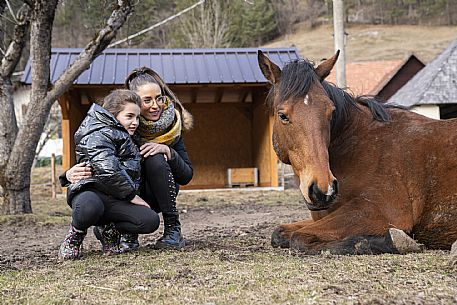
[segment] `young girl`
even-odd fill
[[[193,169],[186,150],[181,133],[182,129],[190,129],[192,124],[192,117],[183,107],[178,99],[157,73],[146,67],[142,67],[131,72],[127,77],[125,83],[126,88],[134,91],[141,97],[140,124],[138,131],[141,140],[140,153],[143,157],[142,168],[142,181],[140,194],[156,212],[162,212],[164,224],[164,230],[163,234],[156,243],[155,248],[166,248],[179,249],[186,245],[181,232],[181,225],[178,211],[176,207],[176,199],[179,189],[179,185],[184,185],[189,183],[193,176]],[[128,235],[133,245],[138,245],[137,235]],[[121,242],[126,242],[123,235]]]
[[[72,221],[68,232],[60,247],[59,254],[60,259],[76,259],[81,257],[82,244],[88,228],[95,225],[94,232],[96,236],[101,242],[105,253],[119,253],[119,233],[130,234],[146,234],[157,230],[160,221],[158,216],[137,193],[139,189],[141,170],[139,150],[131,138],[138,126],[141,102],[140,96],[129,90],[115,90],[104,98],[102,107],[96,104],[92,105],[81,125],[75,134],[76,152],[77,162],[92,170],[91,175],[69,185],[64,173],[60,178],[68,187],[67,200],[72,209]]]

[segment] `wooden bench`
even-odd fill
[[[251,168],[227,168],[227,182],[228,180],[227,187],[241,187],[254,186],[254,187],[258,186],[258,169],[255,167]]]

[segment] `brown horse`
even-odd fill
[[[299,187],[308,208],[311,212],[312,219],[279,226],[272,235],[272,245],[295,248],[312,254],[325,250],[340,254],[399,253],[389,233],[394,228],[402,230],[430,249],[448,249],[457,238],[457,120],[437,121],[397,107],[388,107],[369,97],[354,97],[343,90],[325,81],[338,57],[338,53],[315,68],[308,60],[298,60],[287,63],[282,71],[259,50],[258,61],[263,74],[272,85],[267,100],[267,106],[274,116],[273,143],[276,154],[281,161],[291,165],[300,183]]]

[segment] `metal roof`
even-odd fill
[[[84,71],[73,84],[86,85],[90,84],[97,85],[103,84],[110,85],[122,85],[128,73],[135,68],[146,66],[151,68],[161,75],[167,84],[203,84],[248,83],[265,83],[266,81],[258,66],[257,57],[258,48],[229,48],[225,49],[107,49],[91,63],[89,70]],[[53,84],[63,72],[77,57],[83,49],[67,48],[53,48],[50,62],[51,80]],[[268,55],[271,60],[281,67],[286,63],[299,57],[298,50],[294,48],[259,48]],[[31,68],[29,59],[21,81],[27,84],[31,84]]]
[[[457,38],[438,56],[421,70],[408,82],[389,99],[388,103],[398,105],[409,107],[416,105],[447,104],[451,103],[453,104],[457,103]]]

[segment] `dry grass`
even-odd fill
[[[103,257],[96,253],[80,261],[35,267],[31,269],[1,272],[0,277],[2,303],[9,304],[27,303],[32,304],[66,303],[101,304],[298,304],[446,304],[457,303],[455,283],[457,273],[449,269],[445,253],[437,252],[401,256],[397,255],[367,256],[354,257],[323,255],[310,257],[282,250],[265,249],[249,250],[249,238],[242,239],[238,248],[232,245],[232,239],[220,240],[220,245],[215,248],[190,248],[183,252],[162,252],[145,249],[138,253],[113,257]]]
[[[142,249],[137,253],[106,257],[102,255],[93,236],[88,235],[84,260],[59,263],[56,256],[58,246],[65,233],[70,213],[63,197],[54,201],[38,196],[33,197],[35,215],[22,218],[10,218],[0,223],[0,303],[7,304],[257,304],[457,304],[457,270],[448,265],[448,251],[429,251],[420,254],[365,256],[339,256],[323,253],[317,256],[307,256],[285,249],[273,249],[269,243],[270,234],[277,224],[307,217],[307,211],[303,208],[298,192],[294,190],[283,192],[245,192],[241,190],[233,192],[184,193],[179,196],[180,205],[188,246],[181,252],[152,250],[150,247],[158,233],[142,237]]]
[[[345,29],[348,34],[346,49],[346,56],[347,62],[365,61],[372,60],[386,60],[401,59],[413,52],[424,64],[429,62],[448,46],[450,42],[457,38],[457,26],[438,27],[416,26],[411,25],[399,26],[377,25],[351,25]],[[295,45],[298,49],[301,56],[305,57],[318,63],[324,58],[327,58],[334,54],[333,37],[333,27],[330,25],[325,25],[309,30],[299,25],[294,33],[264,46],[267,47],[281,47]]]

